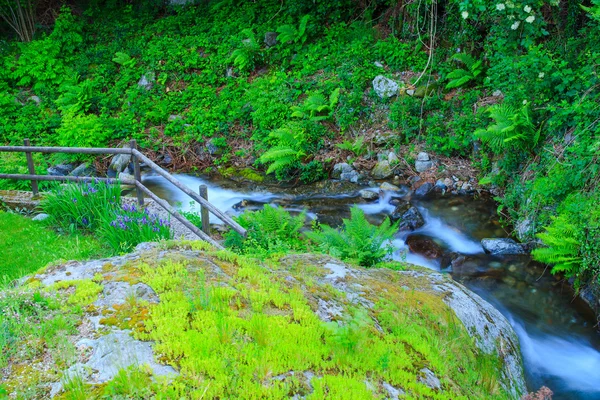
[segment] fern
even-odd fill
[[[483,66],[483,61],[474,59],[472,56],[464,53],[459,53],[452,56],[450,59],[461,62],[466,68],[458,68],[449,73],[446,77],[450,82],[446,85],[446,89],[458,88],[470,82],[474,82],[480,80],[484,71]]]
[[[387,219],[378,227],[369,223],[365,217],[364,213],[359,207],[355,206],[351,209],[351,219],[343,219],[343,227],[340,231],[325,225],[321,225],[321,229],[305,233],[308,238],[317,244],[322,251],[339,258],[356,262],[360,265],[370,267],[382,261],[392,253],[393,248],[389,243],[397,231],[398,223],[393,224]]]
[[[301,106],[292,106],[292,117],[304,119],[309,119],[316,122],[328,119],[333,116],[333,111],[339,100],[340,89],[336,88],[330,95],[328,100],[322,93],[318,92],[309,95]]]
[[[304,44],[307,38],[307,33],[306,29],[310,15],[305,15],[301,20],[298,28],[292,25],[283,25],[277,28],[276,30],[279,34],[277,38],[281,43],[293,42],[296,43]]]
[[[304,132],[300,131],[294,134],[290,128],[280,128],[270,133],[269,137],[275,140],[276,144],[267,151],[259,158],[259,162],[265,164],[271,164],[267,170],[267,175],[274,172],[280,176],[288,169],[297,167],[306,154],[303,149],[305,143]]]
[[[242,43],[241,47],[233,51],[230,58],[236,68],[243,72],[247,72],[253,70],[257,61],[260,46],[255,37],[254,32],[250,29],[244,29],[241,33],[247,38]]]
[[[304,212],[297,216],[293,216],[284,209],[268,205],[264,205],[262,210],[254,212],[245,212],[236,219],[240,225],[247,229],[247,236],[244,240],[236,231],[231,231],[226,234],[225,245],[240,253],[251,254],[271,254],[303,249],[303,244],[300,237],[300,230],[304,225],[306,217],[306,213]]]
[[[474,135],[490,146],[493,151],[498,154],[516,148],[530,150],[537,146],[540,138],[541,129],[535,129],[527,104],[517,110],[512,107],[502,104],[490,106],[487,111],[490,116],[496,122],[485,129],[478,129]]]
[[[335,145],[340,149],[352,152],[355,156],[359,157],[363,155],[367,152],[367,148],[364,145],[364,136],[359,136],[353,143],[347,140],[340,144]]]
[[[112,60],[114,62],[122,66],[131,68],[135,67],[135,60],[130,57],[127,53],[121,52],[117,52],[116,51],[115,56]]]

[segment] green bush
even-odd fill
[[[308,238],[318,246],[320,250],[335,257],[355,262],[366,267],[371,267],[384,260],[392,254],[393,248],[390,242],[398,229],[398,223],[391,224],[388,218],[379,226],[370,224],[365,217],[364,213],[357,205],[351,209],[351,219],[343,219],[343,226],[339,231],[326,225],[320,225],[320,229],[305,233]]]
[[[245,254],[262,254],[283,253],[291,251],[298,251],[306,248],[301,239],[300,230],[304,226],[306,215],[304,212],[297,216],[293,216],[283,208],[273,207],[265,204],[262,210],[254,212],[246,212],[236,218],[237,222],[248,231],[245,239],[235,231],[229,231],[225,237],[225,246],[232,248],[234,251]]]

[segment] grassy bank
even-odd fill
[[[102,257],[108,255],[107,250],[96,240],[88,236],[78,235],[66,236],[60,235],[44,226],[41,222],[36,222],[26,217],[12,213],[0,211],[0,284],[5,281],[21,277],[31,273],[45,266],[49,263],[61,260],[83,260]]]

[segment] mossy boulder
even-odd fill
[[[292,255],[261,261],[214,249],[202,242],[175,242],[158,245],[142,244],[135,253],[110,259],[51,266],[33,276],[23,279],[17,287],[0,292],[0,321],[11,341],[1,343],[0,388],[16,398],[28,393],[28,398],[103,398],[112,397],[159,398],[305,398],[309,399],[428,398],[435,399],[516,398],[525,391],[517,340],[506,319],[486,302],[446,276],[419,268],[403,270],[354,268],[330,257],[308,254]]]

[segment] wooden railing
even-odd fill
[[[223,248],[220,244],[210,237],[209,226],[209,213],[213,214],[229,227],[245,237],[247,231],[230,217],[218,209],[208,201],[207,187],[201,184],[198,194],[186,186],[139,151],[135,140],[130,141],[130,147],[116,148],[82,148],[60,147],[39,147],[30,145],[29,139],[24,139],[24,146],[0,146],[0,152],[18,152],[25,153],[27,160],[29,174],[0,174],[0,179],[31,180],[31,188],[34,196],[38,194],[38,181],[71,181],[80,182],[91,180],[109,181],[111,178],[62,176],[36,175],[32,154],[33,152],[43,153],[92,154],[123,154],[131,156],[134,168],[134,180],[126,179],[120,179],[121,183],[134,186],[136,190],[137,200],[141,207],[144,203],[144,194],[152,199],[197,236],[219,248]],[[140,161],[156,173],[164,178],[180,190],[199,203],[201,207],[202,230],[191,223],[179,213],[166,201],[158,197],[142,183]]]

